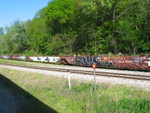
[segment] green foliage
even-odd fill
[[[50,26],[51,33],[54,35],[58,33],[60,33],[67,29],[71,25],[73,21],[72,22],[72,17],[74,17],[74,11],[75,9],[74,4],[74,0],[55,0],[51,2],[50,2],[46,8],[44,9],[46,10],[45,13],[47,21],[47,24],[49,28]]]
[[[48,40],[49,36],[47,32],[45,21],[45,19],[43,18],[41,19],[36,17],[31,21],[29,21],[27,29],[27,35],[30,41],[29,43],[30,49],[30,51],[36,51],[34,52],[44,54],[46,51],[46,47],[48,46],[49,38]]]
[[[82,84],[78,86],[74,86],[73,85],[72,90],[79,93],[88,91],[92,88],[92,84]]]
[[[19,54],[24,52],[28,47],[28,39],[26,35],[26,25],[25,21],[24,23],[20,21],[15,21],[13,25],[12,26],[7,28],[7,32],[5,36],[4,36],[2,41],[3,45],[2,48],[3,46],[4,51],[1,53],[8,54]]]
[[[140,111],[142,113],[146,113],[146,111],[149,111],[150,105],[150,104],[149,100],[143,99],[142,100],[136,99],[128,99],[124,98],[122,99],[117,103],[118,107],[118,109],[122,109],[123,111],[138,112]],[[129,103],[131,104],[128,104]]]
[[[2,47],[5,47],[5,39],[4,41],[5,34],[4,36],[3,28],[0,28],[0,53],[3,53],[4,54],[5,49]]]
[[[3,32],[3,28],[0,28],[0,40],[1,38],[0,47],[0,54],[27,54],[58,55],[65,55],[82,54],[95,55],[111,53],[114,54],[122,53],[127,54],[137,54],[144,53],[148,54],[150,50],[150,1],[148,0],[93,0],[54,0],[49,2],[47,6],[37,12],[34,19],[24,22],[16,21],[13,26],[7,27],[6,35]]]
[[[4,32],[2,27],[0,27],[0,35],[4,35]]]

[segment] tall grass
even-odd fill
[[[97,85],[97,91],[93,91],[93,84],[91,83],[81,83],[83,82],[73,80],[71,81],[72,85],[72,89],[70,91],[67,85],[67,80],[63,78],[52,77],[50,76],[40,74],[24,72],[1,68],[0,71],[1,74],[10,79],[38,99],[47,105],[53,108],[59,112],[62,113],[150,113],[150,92],[146,91],[143,95],[142,93],[142,89],[138,89],[133,87],[129,87],[122,85],[114,85],[103,83]]]

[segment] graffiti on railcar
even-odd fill
[[[150,67],[150,56],[148,59],[148,67]]]
[[[2,56],[3,59],[9,59],[11,57],[9,56]]]
[[[100,57],[96,56],[77,56],[76,59],[75,63],[78,65],[88,66],[92,66],[93,63],[96,63],[97,67],[113,67],[113,66],[112,62],[107,61],[105,62],[100,61]]]
[[[59,62],[60,58],[61,57],[41,57],[43,56],[39,57],[40,56],[36,57],[37,56],[33,57],[29,57],[29,59],[32,61],[37,61],[46,62],[50,62],[54,63]]]
[[[33,61],[44,62],[56,63],[60,61],[61,63],[75,65],[88,66],[92,66],[93,63],[96,63],[97,65],[97,67],[115,68],[122,69],[128,69],[145,70],[150,70],[150,56],[32,56],[14,55],[0,55],[0,58],[4,59],[21,60]]]
[[[19,60],[26,60],[26,56],[19,56]]]
[[[134,63],[140,63],[141,60],[140,57],[135,57],[134,59]]]
[[[48,61],[48,62],[52,62],[55,63],[60,61],[60,57],[47,57]]]
[[[105,55],[105,58],[100,58],[104,61],[106,61],[106,59],[110,59],[108,60],[111,61],[113,63],[114,67],[119,68],[124,68],[139,69],[137,68],[143,69],[148,67],[147,63],[148,63],[147,59],[149,58],[145,56],[140,57],[142,56],[114,56],[106,57]]]

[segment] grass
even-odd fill
[[[6,90],[4,91],[9,91],[8,95],[9,94],[11,94],[13,98],[9,100],[5,98],[8,98],[6,97],[5,97],[2,99],[7,101],[4,103],[5,107],[9,109],[7,105],[7,102],[10,101],[9,104],[8,104],[9,106],[10,102],[14,102],[10,104],[12,104],[12,107],[17,106],[19,106],[14,108],[17,108],[17,113],[56,113],[56,110],[55,110],[38,100],[38,98],[36,98],[27,91],[26,91],[21,87],[10,79],[9,79],[1,73],[0,76],[0,87],[2,87]],[[9,73],[12,74],[13,77],[12,78],[14,78],[13,74],[15,73],[11,72]],[[7,72],[9,71],[4,69],[3,71],[7,71]],[[16,78],[15,78],[14,80],[20,80]],[[15,101],[15,105],[14,103]],[[1,111],[3,111],[2,109]]]
[[[29,93],[43,103],[61,113],[150,113],[150,92],[146,91],[143,95],[141,91],[143,90],[132,87],[128,87],[124,85],[113,85],[104,83],[100,84],[97,85],[97,91],[94,92],[92,83],[82,83],[78,81],[73,80],[71,81],[72,85],[72,89],[70,91],[68,88],[66,79],[62,78],[53,77],[45,75],[33,73],[17,71],[3,68],[0,68],[0,73],[9,79]]]
[[[0,64],[13,64],[25,66],[30,65],[39,66],[43,65],[41,66],[56,66],[59,64],[52,64],[48,63],[44,62],[46,63],[42,62],[37,62],[27,61],[23,61],[19,60],[21,61],[17,60],[12,60],[4,59],[0,59]],[[68,66],[66,65],[60,65],[66,67]]]
[[[54,65],[53,64],[49,64],[38,62],[22,61],[12,60],[3,59],[0,59],[0,64],[13,64],[26,66],[27,65],[48,65],[46,66],[50,65]]]
[[[25,66],[26,62],[22,61],[21,62],[16,60],[10,60],[4,59],[0,59],[0,63],[11,64],[24,64]]]

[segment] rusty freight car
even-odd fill
[[[148,56],[77,56],[75,57],[63,57],[63,62],[61,63],[65,62],[65,64],[77,65],[84,66],[92,66],[93,63],[96,63],[97,65],[97,67],[110,68],[127,69],[145,70],[150,70],[150,57]]]
[[[92,66],[93,63],[96,63],[97,67],[102,68],[116,68],[120,69],[141,70],[146,70],[150,71],[150,56],[143,56],[145,55],[137,56],[30,56],[12,55],[0,55],[0,58],[5,59],[19,60],[40,62],[55,63],[59,63],[67,65],[71,65],[86,66]]]

